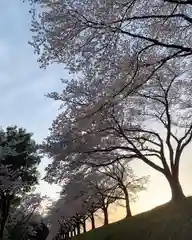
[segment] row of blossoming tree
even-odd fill
[[[51,238],[56,234],[56,239],[68,239],[81,233],[87,231],[87,223],[91,223],[91,229],[95,229],[96,225],[95,217],[99,216],[102,217],[102,211],[103,213],[104,225],[109,224],[109,214],[108,210],[110,205],[114,203],[120,204],[120,205],[125,207],[126,211],[126,217],[132,217],[130,202],[136,200],[138,192],[144,190],[148,181],[148,177],[136,177],[132,170],[128,165],[126,161],[122,159],[112,165],[103,167],[90,167],[88,166],[83,169],[83,167],[72,171],[63,173],[63,178],[59,180],[63,187],[63,191],[61,193],[61,198],[51,207],[50,216],[52,220]]]
[[[134,91],[134,95],[115,103],[111,103],[101,110],[95,110],[94,105],[91,101],[95,101],[92,92],[98,90],[95,86],[88,90],[82,87],[80,80],[68,82],[67,88],[59,95],[55,93],[49,95],[52,97],[69,103],[54,122],[50,135],[45,142],[42,147],[53,159],[53,163],[48,166],[46,179],[50,182],[58,182],[62,184],[64,188],[63,194],[66,201],[70,204],[67,208],[76,212],[85,211],[92,203],[91,199],[93,198],[96,209],[101,208],[104,213],[105,223],[109,223],[106,212],[108,204],[120,199],[126,201],[126,207],[127,217],[131,216],[129,201],[129,196],[138,191],[143,190],[143,183],[147,181],[147,177],[137,178],[129,167],[130,161],[140,160],[147,164],[164,175],[170,185],[172,201],[179,201],[185,197],[179,181],[179,167],[183,152],[186,146],[191,143],[192,133],[192,99],[191,94],[192,90],[190,77],[187,72],[177,73],[172,64],[165,69],[157,74],[144,86],[136,91]],[[64,216],[69,216],[65,212]],[[84,219],[84,213],[81,218]]]
[[[37,5],[38,13],[40,4],[42,10],[37,14],[34,6],[32,26],[33,38],[31,42],[38,56],[42,68],[52,63],[62,64],[74,74],[72,79],[62,80],[64,90],[59,93],[49,93],[49,97],[61,102],[61,110],[50,130],[50,134],[42,145],[43,151],[53,158],[53,162],[47,167],[46,181],[60,183],[63,187],[62,199],[64,212],[60,215],[63,226],[73,232],[73,225],[79,230],[79,217],[81,216],[81,226],[85,226],[83,221],[99,208],[103,210],[105,223],[108,222],[106,211],[106,206],[116,200],[125,200],[127,216],[131,216],[131,211],[129,205],[129,196],[142,189],[147,181],[147,177],[137,178],[130,167],[130,161],[141,161],[162,174],[166,179],[170,187],[172,201],[178,202],[185,197],[179,179],[179,168],[184,150],[192,141],[192,100],[191,61],[192,49],[191,28],[192,20],[191,16],[192,0],[133,0],[107,1],[99,0],[95,1],[61,0],[30,0]]]

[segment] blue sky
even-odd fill
[[[21,0],[1,0],[0,3],[0,79],[0,125],[4,127],[8,125],[17,125],[25,128],[29,131],[34,133],[34,137],[39,143],[48,133],[48,129],[51,125],[52,121],[57,114],[58,104],[52,100],[45,97],[44,95],[49,92],[59,90],[62,86],[60,82],[60,77],[67,77],[67,72],[60,66],[52,66],[45,70],[39,68],[39,64],[37,62],[37,58],[32,47],[27,43],[31,40],[30,23],[31,16],[28,11],[30,7]],[[58,190],[54,187],[50,187],[46,184],[41,182],[41,187],[37,189],[43,192],[43,194],[47,193],[52,196]],[[41,172],[43,175],[43,169],[49,163],[48,159],[44,159],[40,167]]]

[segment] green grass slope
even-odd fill
[[[151,211],[140,214],[129,219],[125,219],[115,223],[94,230],[79,236],[72,239],[75,240],[153,240],[192,240],[192,197],[190,197],[177,204],[169,203],[151,210]]]

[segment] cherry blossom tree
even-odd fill
[[[126,217],[130,217],[132,216],[131,211],[130,202],[135,201],[137,197],[138,192],[145,190],[148,182],[149,181],[149,177],[137,177],[129,166],[127,161],[122,159],[115,162],[114,163],[101,168],[99,168],[99,172],[102,172],[107,177],[106,182],[108,178],[109,179],[112,180],[112,184],[117,186],[121,191],[119,193],[116,197],[116,200],[125,201],[126,215]]]
[[[89,169],[91,168],[85,168],[82,170],[77,170],[69,174],[65,174],[65,178],[60,178],[60,183],[64,183],[63,187],[62,196],[64,201],[62,207],[59,207],[57,211],[58,211],[57,219],[62,219],[58,221],[60,225],[59,230],[57,230],[57,237],[63,236],[67,239],[72,235],[79,234],[86,231],[86,222],[89,218],[91,220],[92,228],[93,230],[95,227],[94,213],[98,211],[100,208],[103,212],[104,220],[104,225],[107,225],[109,221],[108,212],[108,206],[118,200],[126,200],[127,203],[129,203],[128,195],[125,197],[121,197],[123,196],[122,192],[127,194],[131,189],[130,195],[135,195],[137,191],[143,189],[141,182],[143,180],[144,184],[144,179],[136,178],[129,169],[129,181],[126,182],[128,176],[125,172],[125,168],[121,169],[121,171],[119,167],[119,172],[115,170],[115,164],[113,168],[107,167],[99,170],[99,172],[97,168]],[[65,211],[61,210],[65,208],[70,209],[70,214]],[[130,206],[126,205],[127,209],[129,208],[129,217],[130,215]],[[115,172],[115,174],[112,173],[112,168]]]
[[[112,181],[111,180],[110,178],[106,178],[106,174],[105,176],[103,173],[95,171],[92,171],[91,174],[90,173],[87,177],[88,186],[89,185],[94,189],[95,193],[93,196],[96,200],[97,206],[98,204],[98,209],[100,209],[103,211],[104,221],[104,225],[107,225],[109,222],[109,215],[108,210],[109,206],[115,202],[117,200],[120,193],[119,189],[116,183]]]
[[[62,194],[64,194],[66,203],[72,204],[74,210],[75,210],[73,215],[72,218],[73,224],[77,230],[77,233],[80,234],[81,228],[82,227],[83,229],[81,230],[86,231],[86,221],[89,216],[89,214],[88,210],[89,206],[93,200],[96,201],[94,198],[95,190],[89,185],[84,176],[82,172],[78,172],[80,173],[73,174],[68,177],[70,177],[65,185],[63,185],[63,189]],[[74,207],[75,204],[75,209]]]
[[[61,193],[61,198],[51,210],[50,214],[52,219],[54,218],[53,222],[55,223],[55,217],[57,220],[57,226],[52,225],[52,229],[54,230],[54,235],[52,232],[52,238],[57,232],[58,239],[60,235],[66,236],[66,239],[73,235],[78,235],[82,232],[86,232],[86,222],[89,218],[91,220],[92,228],[95,229],[95,223],[94,214],[98,209],[102,209],[104,216],[104,224],[108,224],[108,206],[116,200],[115,196],[116,190],[110,186],[104,183],[103,175],[100,173],[98,174],[90,172],[86,174],[82,171],[77,172],[79,173],[69,175],[64,181],[63,190]]]
[[[123,158],[129,161],[133,159],[139,159],[157,171],[163,174],[170,185],[173,201],[181,200],[184,196],[183,191],[179,181],[179,167],[183,152],[186,146],[190,143],[192,138],[191,123],[191,83],[190,72],[185,72],[177,70],[177,65],[167,65],[150,79],[147,84],[130,95],[119,102],[111,103],[100,111],[97,111],[88,115],[86,113],[95,106],[95,97],[99,92],[97,85],[91,84],[84,84],[83,80],[72,81],[64,90],[61,94],[54,93],[49,95],[57,100],[61,100],[65,107],[54,122],[49,136],[44,144],[43,148],[54,160],[52,164],[47,168],[48,178],[53,180],[62,177],[62,172],[77,168],[83,165],[96,166],[105,166],[113,163]],[[56,170],[58,174],[54,175]]]
[[[91,219],[92,229],[95,229],[95,223],[94,214],[100,209],[102,210],[104,218],[104,225],[107,225],[109,221],[108,210],[109,205],[118,200],[125,200],[127,204],[126,208],[128,213],[127,216],[130,216],[130,210],[129,201],[133,199],[137,192],[144,189],[144,186],[147,179],[141,178],[136,178],[132,171],[126,167],[127,163],[126,161],[123,168],[122,163],[118,162],[111,166],[100,167],[102,168],[86,166],[86,167],[82,165],[80,169],[77,168],[65,173],[61,178],[57,178],[57,182],[63,186],[63,190],[61,193],[61,197],[55,205],[55,206],[51,208],[50,215],[52,219],[52,229],[50,239],[55,236],[55,239],[68,239],[73,236],[81,234],[82,232],[86,232],[86,222]]]
[[[61,195],[60,199],[59,199],[54,203],[52,205],[49,212],[50,226],[51,224],[50,232],[47,239],[50,240],[51,240],[56,237],[57,240],[57,238],[59,239],[60,234],[65,234],[66,236],[69,232],[69,229],[74,231],[76,232],[77,231],[77,227],[74,224],[73,218],[80,209],[79,207],[81,206],[79,200],[73,200],[70,202],[66,202],[65,196],[63,195]],[[66,223],[67,225],[66,224],[65,229],[64,226]],[[69,228],[68,228],[70,225],[71,229]],[[66,225],[67,227],[67,229],[66,230]]]
[[[36,234],[35,227],[33,226],[37,225],[37,220],[35,220],[35,218],[37,219],[36,215],[38,214],[38,211],[41,206],[41,202],[45,199],[38,194],[28,194],[23,196],[21,200],[19,200],[18,204],[12,204],[10,209],[8,218],[6,224],[4,234],[4,238],[13,240],[20,239],[24,239],[22,240],[28,239],[29,236],[35,236]],[[36,222],[36,224],[33,223]]]
[[[117,190],[116,185],[113,186],[108,183],[105,183],[104,175],[99,173],[92,172],[86,175],[80,171],[79,173],[72,177],[68,184],[64,186],[64,190],[66,202],[70,202],[71,203],[74,199],[74,205],[79,206],[76,210],[78,214],[79,219],[79,223],[82,223],[83,231],[86,229],[85,222],[87,218],[91,218],[92,224],[93,229],[94,227],[94,218],[93,214],[99,209],[102,209],[104,214],[104,223],[108,225],[108,212],[107,212],[109,205],[115,201],[117,194]],[[78,233],[80,233],[80,225],[78,228]]]
[[[96,0],[87,1],[69,0],[65,1],[59,0],[55,1],[49,0],[34,0],[37,4],[37,14],[33,13],[32,29],[33,37],[30,43],[35,47],[35,52],[39,54],[39,62],[43,68],[54,62],[64,64],[72,73],[90,74],[90,81],[96,81],[99,87],[105,84],[105,92],[112,88],[115,89],[107,100],[111,100],[117,95],[121,95],[121,91],[127,94],[132,94],[133,89],[140,87],[145,83],[160,69],[167,63],[176,62],[180,63],[187,60],[190,64],[192,51],[191,40],[191,28],[192,20],[190,15],[191,11],[191,1],[167,0],[132,0],[110,1]],[[116,89],[116,83],[122,82],[122,78],[126,81]],[[41,10],[39,15],[39,5]]]

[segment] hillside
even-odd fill
[[[73,238],[73,240],[136,240],[179,240],[192,239],[192,197],[190,197],[177,204],[173,204],[169,203],[133,217],[130,219],[125,219],[107,226],[99,228],[77,237]]]

